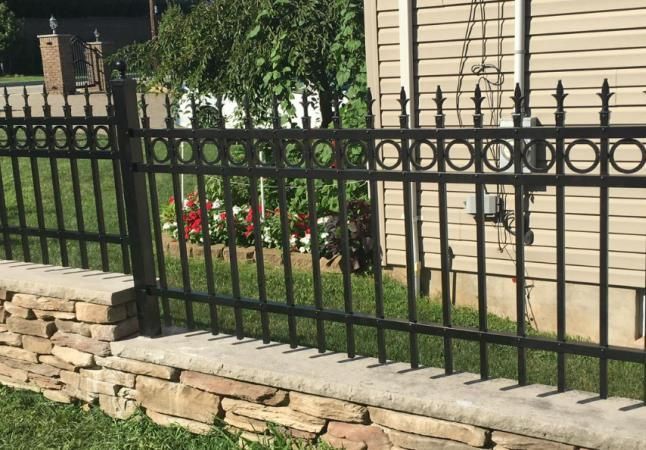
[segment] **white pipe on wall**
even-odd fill
[[[415,87],[415,65],[414,38],[413,5],[411,0],[399,0],[398,6],[399,16],[400,65],[400,77],[401,85],[405,90],[407,95],[410,100],[407,106],[407,113],[409,117],[409,124],[411,128],[417,127],[416,112],[417,93]],[[412,191],[410,200],[414,223],[412,241],[414,264],[415,282],[414,289],[416,297],[420,294],[421,286],[421,264],[419,252],[419,219],[418,215],[419,211],[416,190]]]
[[[526,51],[526,0],[515,0],[515,16],[514,21],[515,25],[514,54],[514,84],[519,84],[522,92],[525,93],[525,73]]]

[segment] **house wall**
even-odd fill
[[[646,5],[638,0],[570,2],[559,0],[532,0],[531,5],[531,22],[528,28],[530,53],[528,62],[531,114],[546,124],[554,124],[555,101],[552,97],[557,81],[562,80],[569,95],[566,100],[566,124],[598,124],[600,105],[598,95],[603,79],[607,77],[613,92],[611,124],[641,124],[646,116],[646,78],[643,74],[646,67]],[[484,63],[497,65],[504,76],[499,92],[493,87],[493,105],[500,99],[501,116],[497,117],[489,96],[484,105],[485,125],[496,125],[500,117],[510,120],[513,86],[514,0],[484,1],[484,8],[476,10],[470,42],[465,40],[472,3],[465,0],[418,0],[413,2],[415,17],[414,37],[416,54],[414,64],[418,105],[417,126],[434,127],[435,105],[432,100],[439,84],[447,98],[445,105],[446,126],[459,126],[457,93],[461,82],[460,106],[463,126],[472,126],[473,105],[470,99],[479,77],[470,73],[472,66],[483,62],[483,30],[486,36]],[[634,290],[646,286],[646,189],[612,188],[610,192],[610,285],[631,288],[630,303],[634,302]],[[369,85],[377,95],[380,125],[397,128],[399,111],[397,100],[400,87],[399,16],[398,0],[366,1],[366,24],[376,29],[376,40],[367,32]],[[599,240],[599,189],[572,187],[566,189],[566,244],[567,282],[598,284]],[[527,277],[554,281],[556,272],[555,189],[550,187],[545,193],[536,193],[530,222],[535,234],[535,245],[526,248]],[[476,272],[476,228],[473,218],[462,211],[465,197],[475,191],[473,185],[449,185],[449,241],[454,254],[453,270]],[[385,265],[405,266],[403,191],[400,183],[384,183],[382,216],[384,220],[382,242],[385,252]],[[424,268],[436,270],[440,268],[437,185],[422,184],[419,205]],[[514,288],[508,280],[515,274],[514,239],[493,225],[487,224],[487,265],[489,274],[505,277],[513,294]],[[575,147],[571,157],[583,168],[591,154],[590,149]],[[464,296],[456,301],[469,303],[475,277],[462,276]],[[640,158],[638,149],[625,146],[621,159],[626,165]],[[513,208],[513,186],[505,188],[508,208]],[[455,148],[450,157],[458,159],[466,153],[465,149]],[[489,300],[496,302],[498,289],[490,289]],[[432,277],[433,291],[438,289],[439,277]],[[589,302],[599,303],[592,290]],[[555,297],[556,288],[544,292]],[[496,192],[497,186],[488,186],[488,192]],[[487,84],[481,80],[480,85],[487,92]],[[459,76],[462,62],[465,76]],[[481,21],[483,10],[487,20]]]

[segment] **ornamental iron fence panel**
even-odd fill
[[[85,87],[93,87],[98,86],[99,90],[103,90],[104,86],[102,86],[101,74],[103,69],[99,67],[103,64],[103,56],[99,50],[87,44],[83,39],[78,36],[73,36],[70,40],[70,45],[72,49],[72,61],[75,78],[76,88],[81,90]]]
[[[117,270],[127,273],[131,270],[119,154],[116,142],[116,118],[111,94],[90,94],[86,85],[84,93],[83,115],[73,115],[68,95],[63,95],[62,115],[53,114],[48,93],[43,89],[39,104],[43,114],[33,116],[27,87],[22,90],[23,106],[14,110],[11,104],[8,89],[4,87],[4,116],[0,121],[0,160],[10,161],[10,173],[2,172],[8,167],[0,165],[0,230],[5,259],[19,258],[27,262],[38,261],[47,264],[53,263],[84,268],[100,268],[104,271]],[[92,98],[105,97],[106,107],[105,115],[95,115]],[[114,210],[106,211],[104,207],[107,194],[114,198]],[[62,194],[64,190],[72,191],[73,205],[65,204]],[[109,172],[111,186],[101,186],[101,173]],[[92,195],[94,209],[84,208],[83,197]],[[98,247],[97,260],[93,261],[89,247]],[[106,225],[107,219],[114,219],[112,227]],[[8,185],[14,188],[9,191],[5,190]],[[36,215],[35,220],[29,220],[31,215]]]
[[[343,326],[348,358],[357,357],[357,327],[374,329],[379,362],[387,363],[386,332],[407,333],[411,368],[420,368],[420,336],[440,337],[446,375],[455,373],[453,350],[457,339],[479,344],[480,377],[490,379],[490,345],[512,346],[517,352],[517,378],[520,385],[528,384],[527,350],[539,350],[557,354],[557,390],[567,390],[567,355],[581,355],[598,359],[600,397],[608,397],[608,360],[646,364],[646,350],[609,345],[609,188],[645,188],[646,126],[611,126],[610,121],[610,88],[606,80],[600,93],[600,123],[594,126],[566,126],[564,105],[566,94],[560,81],[555,92],[555,125],[523,128],[523,95],[518,86],[514,93],[513,128],[483,128],[482,93],[477,87],[473,98],[473,127],[445,128],[444,95],[438,86],[435,98],[435,128],[409,128],[406,92],[400,92],[400,127],[393,129],[375,129],[371,95],[366,99],[369,109],[363,129],[342,129],[339,101],[335,101],[333,128],[313,130],[308,112],[311,102],[306,92],[302,99],[304,113],[300,128],[282,128],[276,101],[272,113],[272,125],[270,129],[255,128],[247,105],[242,129],[226,129],[219,113],[218,128],[200,128],[194,99],[192,127],[175,129],[170,99],[166,99],[166,127],[152,129],[144,97],[138,102],[135,81],[123,78],[112,82],[114,106],[105,117],[94,117],[88,100],[85,117],[72,117],[67,109],[63,118],[54,118],[47,109],[43,118],[32,118],[25,99],[25,118],[14,119],[8,106],[1,127],[8,137],[0,146],[0,156],[11,157],[17,198],[22,194],[20,179],[15,177],[18,160],[43,158],[53,165],[62,158],[70,161],[106,159],[114,163],[116,195],[126,203],[118,208],[120,231],[114,236],[101,229],[101,198],[97,198],[98,233],[85,232],[78,185],[79,173],[73,171],[78,230],[70,231],[63,225],[61,207],[57,205],[58,228],[51,230],[44,225],[38,199],[39,228],[26,227],[23,202],[18,201],[19,226],[9,225],[7,214],[0,214],[0,222],[6,257],[12,258],[11,236],[19,236],[25,261],[30,261],[29,237],[38,237],[46,264],[46,239],[59,239],[62,257],[67,240],[77,241],[82,248],[90,240],[104,246],[109,243],[121,245],[125,267],[132,267],[143,334],[154,336],[172,322],[170,301],[182,303],[188,329],[196,328],[193,304],[208,305],[211,332],[220,333],[219,307],[232,310],[236,338],[246,337],[245,322],[248,313],[260,316],[262,342],[269,343],[273,334],[271,316],[286,317],[289,346],[299,346],[298,321],[306,319],[316,325],[316,345],[321,353],[327,350],[326,328],[334,323]],[[235,239],[229,239],[230,294],[217,291],[208,227],[202,227],[203,262],[207,289],[193,289],[186,236],[179,231],[178,240],[181,288],[171,288],[166,271],[157,177],[169,176],[175,200],[182,198],[181,174],[196,178],[198,198],[206,199],[206,176],[216,175],[222,178],[228,235],[235,236],[232,190],[233,177],[246,178],[251,193],[257,192],[260,177],[276,180],[285,289],[285,298],[269,299],[259,217],[254,213],[254,224],[258,297],[246,297],[242,293]],[[407,279],[406,319],[386,316],[382,267],[383,249],[373,244],[374,315],[357,311],[353,292],[348,223],[347,183],[358,180],[367,182],[372,213],[371,236],[378,237],[384,222],[379,202],[379,182],[394,182],[402,185]],[[599,343],[589,343],[568,339],[566,332],[566,263],[565,188],[585,187],[599,190],[599,316]],[[550,187],[556,188],[556,239],[557,331],[555,339],[527,334],[525,247],[532,244],[528,199],[533,192]],[[488,320],[486,222],[505,220],[497,205],[493,211],[485,204],[487,184],[513,186],[513,220],[506,225],[515,237],[516,330],[512,333],[491,330]],[[456,184],[472,185],[475,196],[474,216],[477,236],[478,326],[473,328],[454,324],[450,294],[451,252],[449,245],[448,188]],[[422,183],[437,186],[442,294],[442,318],[439,324],[419,320],[416,286],[416,229],[419,225],[419,208],[414,201]],[[322,294],[319,240],[317,234],[317,179],[337,182],[338,192],[343,309],[327,308]],[[287,196],[288,183],[295,179],[305,179],[312,247],[313,298],[309,306],[295,301]],[[617,157],[619,146],[633,144],[642,156],[629,168]],[[584,165],[570,156],[576,145],[586,145],[594,151],[592,160]],[[174,201],[176,224],[183,224],[182,202]],[[97,131],[104,130],[110,145],[98,146]],[[79,146],[76,137],[78,129],[87,134],[87,145]],[[68,145],[61,149],[54,136],[60,129]],[[460,157],[451,157],[458,145],[467,151]],[[251,209],[259,208],[257,195],[250,195]],[[326,148],[332,158],[323,161],[319,149]],[[199,202],[202,218],[208,214],[205,202]],[[37,131],[48,137],[38,145]],[[33,181],[37,200],[37,168]],[[24,142],[18,139],[19,132],[28,136]],[[2,191],[0,210],[5,211]],[[207,154],[206,146],[217,150]],[[261,149],[271,157],[263,159]],[[102,268],[110,269],[104,258]]]

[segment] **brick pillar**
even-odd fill
[[[92,62],[92,72],[91,76],[95,85],[92,90],[105,91],[110,79],[110,73],[109,68],[106,62],[107,57],[112,48],[112,43],[106,42],[98,42],[88,42],[87,45],[92,49],[90,57]]]
[[[43,66],[43,72],[47,91],[51,93],[64,93],[73,94],[75,91],[75,78],[73,62],[72,48],[70,44],[71,35],[67,34],[38,35],[39,40]]]

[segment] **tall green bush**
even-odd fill
[[[348,110],[349,125],[359,125],[358,117],[361,111],[350,114],[363,97],[366,87],[362,0],[202,0],[187,12],[178,6],[170,7],[162,17],[157,38],[146,43],[128,47],[116,57],[126,58],[131,66],[150,84],[161,85],[177,93],[184,86],[201,93],[226,96],[240,103],[247,98],[257,120],[266,120],[273,96],[277,96],[285,108],[290,109],[289,96],[303,88],[318,92],[324,127],[331,123],[333,98],[344,95],[350,99]]]
[[[20,29],[20,21],[18,20],[13,12],[6,3],[0,1],[0,63],[2,63],[2,69],[4,69],[4,60],[6,57],[8,51],[16,41],[17,35]]]

